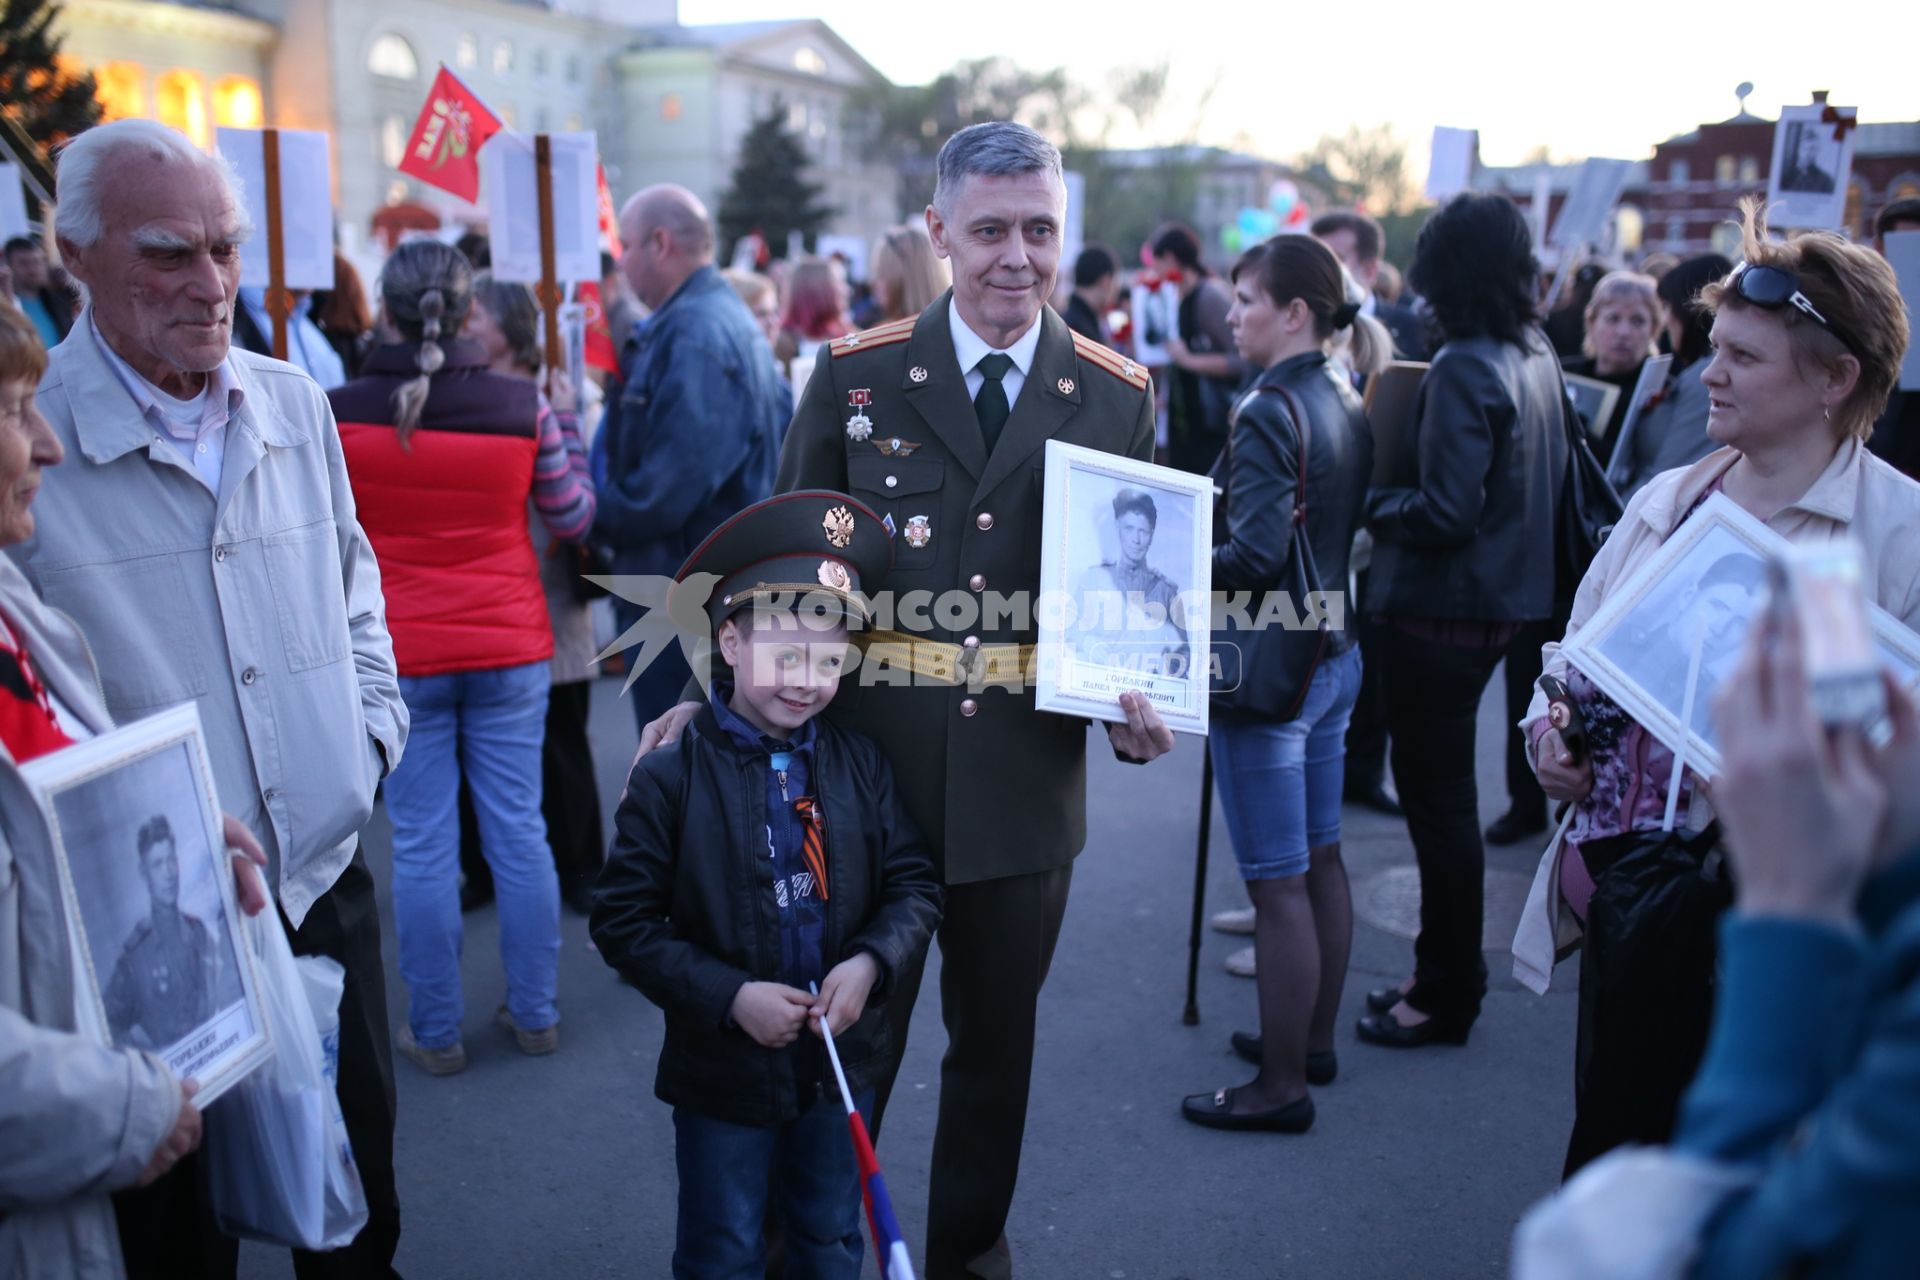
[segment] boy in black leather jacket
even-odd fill
[[[675,589],[702,592],[719,654],[731,670],[711,681],[707,705],[675,743],[645,755],[631,773],[589,924],[602,956],[667,1013],[655,1093],[674,1107],[680,1198],[673,1271],[676,1277],[758,1275],[764,1268],[762,1227],[770,1196],[783,1225],[789,1275],[857,1278],[861,1263],[859,1179],[843,1110],[820,1039],[821,1023],[832,1032],[855,1099],[864,1111],[893,1050],[879,1006],[897,972],[924,952],[939,917],[941,892],[928,846],[905,813],[889,765],[872,741],[816,718],[856,660],[847,632],[868,618],[861,592],[877,590],[891,564],[891,535],[880,517],[844,493],[802,490],[754,505],[721,526],[687,559]]]

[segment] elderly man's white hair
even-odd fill
[[[71,140],[58,152],[56,180],[56,232],[59,238],[84,248],[98,243],[105,231],[101,209],[105,191],[116,176],[116,161],[124,160],[129,153],[142,153],[161,162],[197,165],[227,190],[240,219],[241,239],[251,234],[252,225],[243,200],[240,181],[224,155],[199,151],[181,132],[149,119],[125,119],[93,127]]]

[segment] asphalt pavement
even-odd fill
[[[1247,941],[1209,932],[1203,941],[1198,1026],[1181,1025],[1203,744],[1183,736],[1174,754],[1144,769],[1114,763],[1102,740],[1090,743],[1089,845],[1078,861],[1064,931],[1045,993],[1021,1181],[1008,1231],[1020,1276],[1045,1280],[1387,1280],[1503,1276],[1511,1230],[1526,1205],[1555,1186],[1569,1124],[1575,974],[1564,968],[1546,998],[1516,986],[1505,950],[1539,847],[1487,851],[1491,992],[1467,1047],[1393,1051],[1359,1043],[1351,1031],[1367,990],[1407,973],[1418,884],[1403,823],[1349,807],[1343,841],[1358,916],[1335,1083],[1315,1091],[1318,1119],[1307,1136],[1204,1131],[1179,1118],[1179,1098],[1250,1078],[1227,1044],[1230,1030],[1254,1027],[1253,983],[1224,973],[1222,959]],[[669,1277],[676,1195],[670,1110],[651,1093],[662,1023],[658,1010],[614,977],[590,946],[584,919],[562,913],[561,1048],[552,1058],[525,1058],[490,1021],[503,992],[495,914],[488,907],[465,917],[466,1072],[434,1079],[399,1059],[397,1165],[405,1225],[396,1266],[407,1278]],[[928,973],[879,1155],[916,1259],[923,1239],[926,1177],[945,1041],[933,972]],[[616,680],[596,684],[593,727],[603,803],[611,814],[636,737]],[[1502,810],[1499,677],[1482,709],[1479,750],[1482,812],[1489,820]],[[1246,905],[1216,808],[1206,910]],[[250,1278],[291,1275],[286,1252],[246,1245],[241,1272]],[[384,899],[390,883],[390,835],[377,814],[365,842]],[[383,911],[391,1017],[405,1016],[388,909]]]

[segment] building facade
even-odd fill
[[[331,135],[337,222],[349,251],[367,242],[374,213],[398,203],[425,205],[453,222],[476,219],[481,211],[396,171],[412,126],[441,63],[451,69],[511,128],[526,132],[594,130],[616,199],[657,181],[681,182],[714,207],[730,182],[740,139],[754,119],[779,108],[815,158],[810,179],[824,186],[838,214],[832,231],[871,238],[892,219],[896,179],[890,170],[862,164],[846,143],[845,110],[849,93],[885,79],[823,22],[801,21],[681,27],[675,0],[240,0],[228,6],[154,0],[68,0],[61,19],[67,59],[95,73],[108,117],[149,116],[171,124],[208,147],[218,126],[312,129]]]

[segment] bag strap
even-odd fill
[[[1308,416],[1297,395],[1291,389],[1277,383],[1262,383],[1256,387],[1256,391],[1272,391],[1281,395],[1295,424],[1298,450],[1295,503],[1291,521],[1298,526],[1305,526],[1308,512],[1307,485],[1308,476],[1310,427]]]

